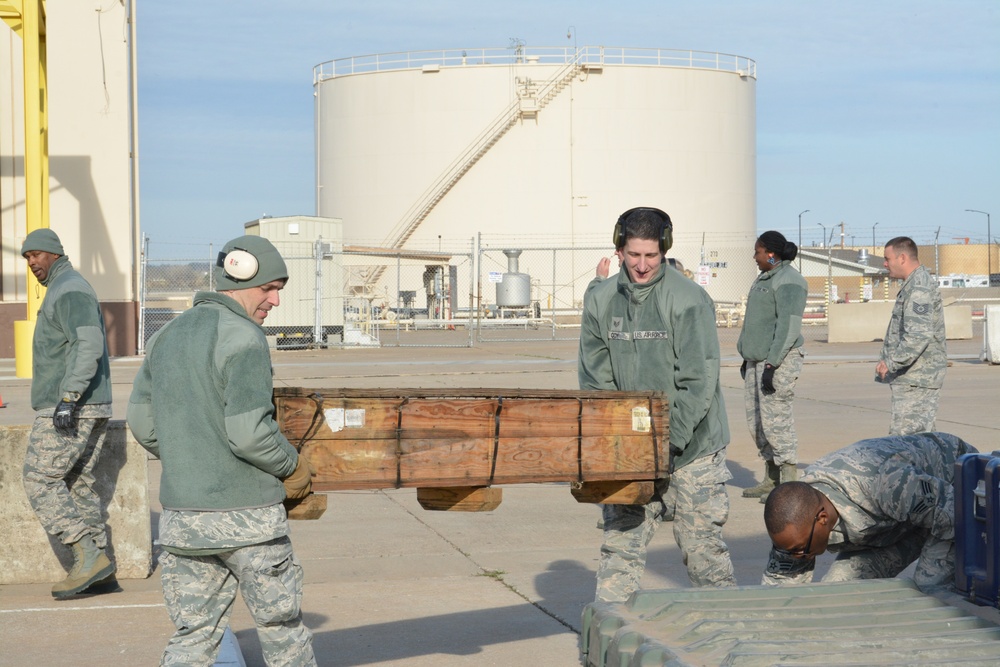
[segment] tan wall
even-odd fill
[[[117,577],[123,579],[147,578],[152,570],[151,516],[148,495],[147,454],[133,439],[123,421],[112,421],[109,425],[105,446],[95,472],[98,490],[108,517],[110,543],[117,568]],[[29,504],[22,485],[22,468],[28,443],[29,425],[0,426],[0,532],[5,538],[0,540],[0,584],[56,582],[62,580],[73,562],[70,550],[49,537],[39,523]]]
[[[102,302],[136,302],[133,285],[133,230],[131,208],[129,121],[129,44],[123,37],[128,9],[119,3],[107,3],[97,13],[93,4],[70,0],[47,0],[50,185],[50,227],[58,233],[73,265],[90,281]],[[0,24],[0,53],[5,54],[0,71],[0,235],[3,244],[0,259],[0,294],[3,302],[25,301],[26,264],[18,253],[25,234],[23,162],[24,133],[21,40],[6,24]],[[116,338],[134,335],[136,323],[117,318]],[[12,333],[6,326],[0,329],[0,348],[7,346]],[[136,312],[130,304],[123,312]]]
[[[994,274],[1000,272],[1000,249],[995,244],[989,247],[992,257],[988,256],[987,246],[983,244],[953,244],[937,246],[937,261],[940,275],[958,274],[985,275],[989,267]],[[921,263],[927,266],[929,270],[933,271],[935,267],[935,246],[921,246],[918,250]]]

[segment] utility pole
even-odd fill
[[[801,255],[802,241],[802,215],[811,211],[807,209],[803,211],[798,214],[798,244],[800,253],[799,254],[799,271],[801,274],[802,268],[802,259]]]

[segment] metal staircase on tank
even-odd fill
[[[528,80],[518,87],[518,97],[499,114],[440,175],[411,207],[389,233],[383,243],[383,247],[400,249],[435,207],[457,183],[519,120],[530,118],[537,119],[538,112],[549,104],[583,68],[580,61],[584,52],[580,49],[554,76],[539,88]],[[367,286],[379,281],[386,267],[375,267],[366,281]]]

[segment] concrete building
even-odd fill
[[[316,215],[342,218],[345,244],[416,249],[437,248],[441,239],[472,239],[479,233],[505,234],[522,246],[544,242],[580,246],[610,246],[613,224],[622,211],[642,204],[665,209],[675,222],[675,248],[671,253],[690,266],[709,264],[723,274],[736,257],[743,266],[756,234],[755,62],[745,57],[703,52],[611,47],[552,48],[516,46],[512,48],[429,51],[343,58],[318,65],[314,71],[317,171]],[[593,273],[589,269],[563,278],[584,283]]]
[[[112,356],[136,353],[137,308],[138,204],[135,128],[134,1],[100,5],[69,0],[46,0],[45,35],[47,50],[50,226],[60,237],[72,264],[91,282],[103,306]],[[27,265],[18,252],[26,234],[24,160],[25,105],[24,98],[22,40],[7,24],[0,23],[0,48],[5,66],[0,67],[0,272],[0,357],[14,357],[13,322],[27,318],[26,301]]]

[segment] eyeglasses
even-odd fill
[[[816,525],[824,508],[821,506],[814,518],[807,542],[806,546],[802,549],[797,549],[793,551],[780,548],[772,543],[772,547],[778,555],[799,559],[808,558],[811,552],[811,547],[814,535]]]

